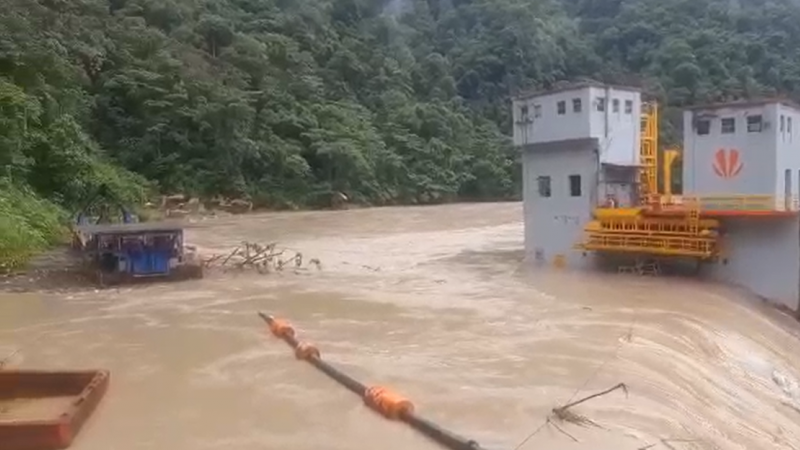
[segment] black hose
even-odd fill
[[[355,394],[361,397],[365,395],[367,388],[356,380],[341,372],[329,364],[315,357],[309,360],[310,363],[336,381]]]
[[[476,441],[467,439],[442,428],[430,421],[412,414],[408,414],[403,420],[412,427],[427,437],[435,441],[448,448],[455,450],[484,450]]]
[[[313,357],[308,360],[310,363],[349,390],[355,394],[362,397],[366,394],[367,387],[337,369],[319,358]],[[283,336],[282,338],[292,349],[296,349],[301,343],[293,336]],[[269,326],[274,322],[273,318],[259,311],[259,315]]]
[[[476,441],[467,439],[442,428],[432,422],[410,412],[401,414],[400,419],[425,436],[450,450],[484,450]],[[366,386],[315,356],[307,358],[307,361],[346,388],[363,399],[368,391]],[[294,335],[285,334],[280,336],[291,348],[296,350],[301,344]],[[276,320],[262,312],[257,313],[270,327]]]

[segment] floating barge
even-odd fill
[[[106,393],[110,378],[109,371],[60,372],[0,370],[0,449],[5,450],[54,450],[68,448]]]
[[[73,246],[83,259],[85,268],[102,284],[116,284],[151,278],[174,279],[202,278],[203,274],[202,265],[191,256],[186,254],[183,237],[184,231],[180,224],[160,223],[117,223],[115,224],[80,224],[75,226],[74,231],[75,237]]]

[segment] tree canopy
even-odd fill
[[[510,144],[510,96],[519,89],[548,87],[562,80],[589,78],[605,81],[635,80],[667,107],[662,131],[666,142],[676,139],[677,108],[685,104],[764,94],[800,93],[800,43],[800,6],[793,0],[0,0],[0,160],[4,179],[69,210],[103,183],[128,202],[139,201],[147,190],[205,196],[247,197],[263,207],[315,206],[339,190],[360,203],[383,204],[513,198],[519,191],[518,157]]]

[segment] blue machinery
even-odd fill
[[[134,223],[136,224],[113,224],[79,225],[75,228],[81,239],[81,251],[94,267],[104,274],[126,275],[130,277],[154,277],[170,275],[173,269],[183,262],[183,229],[179,227],[168,227],[157,224]]]
[[[151,277],[167,277],[175,271],[185,266],[184,255],[183,228],[179,226],[160,224],[138,223],[137,217],[121,204],[106,186],[102,184],[75,218],[74,237],[74,246],[100,278],[101,282],[116,279]],[[190,272],[194,276],[202,276],[202,267],[196,267],[196,271]]]

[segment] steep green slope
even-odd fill
[[[800,37],[800,7],[794,0],[285,0],[0,0],[0,151],[2,195],[16,198],[17,192],[35,193],[63,210],[71,210],[101,183],[109,184],[115,194],[135,203],[147,189],[204,196],[221,195],[252,198],[260,207],[323,206],[337,190],[362,203],[381,204],[512,198],[520,191],[517,158],[510,144],[509,95],[520,89],[546,87],[558,81],[588,77],[606,81],[639,83],[666,105],[663,140],[676,140],[677,111],[680,105],[745,96],[781,93],[796,95],[800,86],[800,51],[794,44]]]

